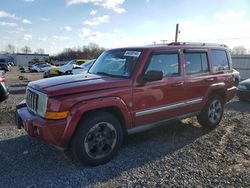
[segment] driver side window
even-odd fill
[[[163,72],[163,76],[171,77],[180,75],[180,68],[179,57],[178,53],[160,53],[158,54],[153,54],[151,57],[149,64],[147,68],[146,73],[149,71],[161,71]]]

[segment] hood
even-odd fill
[[[77,93],[95,91],[107,89],[111,89],[121,87],[126,87],[132,84],[132,81],[129,79],[119,78],[115,78],[104,76],[100,76],[92,74],[76,74],[78,75],[74,75],[62,76],[56,77],[43,79],[29,83],[28,87],[30,87],[41,92],[45,93],[50,96],[56,96]]]

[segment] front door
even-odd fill
[[[180,59],[180,55],[178,51],[174,52],[156,52],[152,53],[145,68],[144,74],[145,73],[152,70],[163,71],[163,80],[141,83],[136,83],[133,90],[133,105],[135,125],[136,126],[164,120],[177,115],[181,114],[185,111],[182,103],[185,99],[184,89],[183,72]]]

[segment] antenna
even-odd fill
[[[166,39],[160,41],[164,42],[162,43],[164,44],[169,40],[164,40]]]
[[[178,41],[178,34],[180,33],[179,28],[179,24],[177,22],[176,26],[175,39],[175,43],[179,42]]]

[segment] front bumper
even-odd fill
[[[20,128],[24,128],[25,130],[30,136],[37,137],[51,144],[64,148],[66,147],[61,141],[62,136],[64,132],[66,125],[66,120],[47,120],[32,114],[28,111],[27,107],[23,105],[19,108],[17,108],[16,115],[16,119],[17,127]]]

